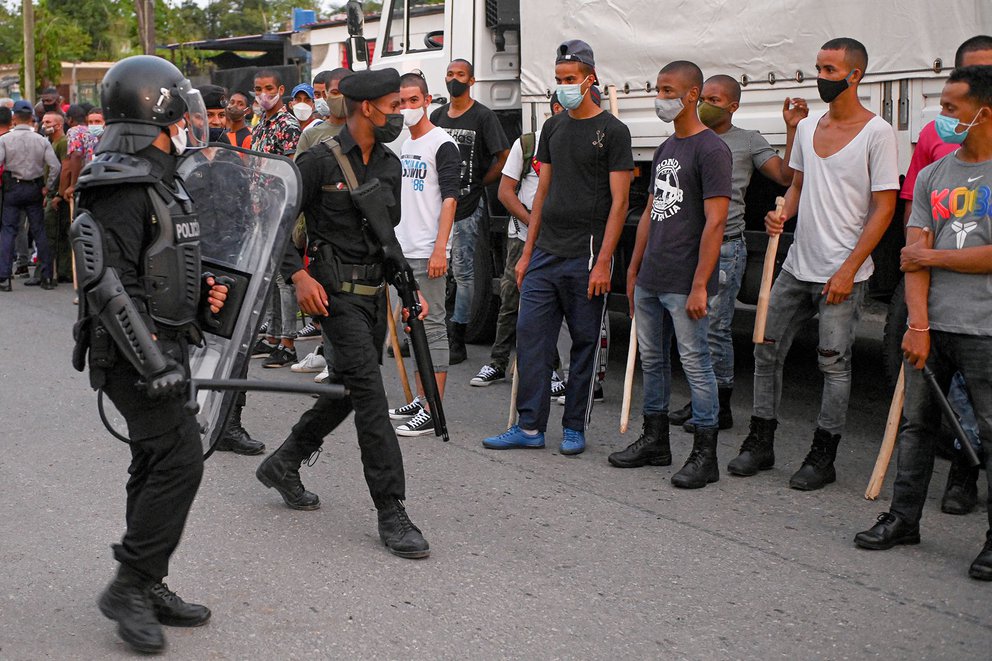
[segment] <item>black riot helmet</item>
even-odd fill
[[[206,110],[201,96],[191,83],[171,62],[155,56],[139,55],[120,60],[109,69],[100,85],[101,102],[104,112],[106,127],[98,152],[111,151],[133,153],[150,145],[162,130],[185,119],[188,149],[205,148],[209,137]]]

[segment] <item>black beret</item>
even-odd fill
[[[226,90],[222,87],[215,85],[204,85],[198,88],[207,109],[220,109],[227,107],[228,97]]]
[[[348,98],[356,101],[376,99],[391,93],[399,93],[400,77],[398,71],[392,68],[379,70],[367,70],[354,73],[340,80],[339,87],[341,94]]]

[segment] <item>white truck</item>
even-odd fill
[[[554,58],[557,46],[566,39],[581,38],[593,47],[605,107],[611,86],[616,91],[616,114],[630,127],[636,169],[627,228],[618,250],[611,306],[626,311],[623,282],[635,225],[646,199],[646,177],[654,149],[671,133],[671,126],[656,119],[653,108],[657,71],[670,60],[687,59],[699,65],[707,77],[718,73],[734,76],[743,86],[741,108],[734,116],[738,127],[760,130],[775,147],[783,147],[786,133],[780,110],[786,97],[806,97],[813,112],[824,107],[816,91],[815,57],[820,46],[830,38],[845,36],[863,41],[869,53],[868,73],[859,89],[866,106],[891,123],[898,133],[900,166],[904,173],[922,127],[939,112],[939,94],[959,43],[972,35],[992,32],[992,3],[987,0],[832,0],[747,0],[736,3],[714,0],[384,0],[372,67],[423,71],[436,101],[444,101],[446,66],[453,58],[468,58],[475,66],[474,98],[496,111],[510,137],[539,128],[550,114],[548,100],[554,88]],[[739,301],[755,302],[766,243],[762,219],[780,189],[757,173],[749,190],[747,223],[748,267]],[[476,259],[477,279],[474,329],[492,328],[494,289],[490,280],[500,273],[505,222],[494,212],[488,234],[482,233]],[[875,253],[876,273],[870,285],[871,296],[890,297],[901,280],[897,254],[902,242],[902,225],[895,222]],[[785,257],[789,236],[780,245],[779,262]],[[349,2],[353,14],[361,3]]]

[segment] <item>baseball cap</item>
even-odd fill
[[[590,67],[595,68],[595,64],[593,51],[589,44],[581,40],[568,40],[559,45],[555,63],[558,64],[564,62],[580,62]]]
[[[315,99],[315,94],[314,90],[312,86],[306,83],[302,83],[294,87],[291,92],[290,97],[294,98],[301,91],[305,93],[313,100]]]
[[[33,113],[33,107],[29,101],[23,99],[15,101],[15,102],[12,108],[13,113]]]

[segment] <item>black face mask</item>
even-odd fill
[[[399,113],[384,113],[373,105],[373,108],[387,120],[383,126],[373,125],[373,133],[376,141],[385,144],[390,143],[397,139],[401,132],[404,126],[403,115]]]
[[[453,78],[452,80],[447,81],[446,88],[452,97],[460,97],[466,93],[469,88],[468,84]]]
[[[853,73],[853,69],[845,78],[835,81],[817,77],[817,86],[819,95],[822,101],[829,104],[834,100],[849,87],[849,79]]]

